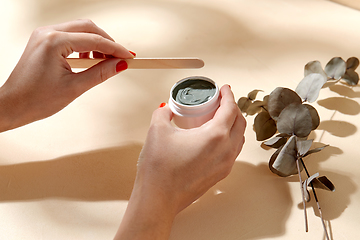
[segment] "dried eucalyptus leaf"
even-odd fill
[[[263,106],[266,111],[268,111],[268,105],[269,95],[267,95],[263,97],[264,106]]]
[[[312,182],[313,187],[322,189],[330,191],[335,191],[335,187],[331,181],[325,176],[320,176],[319,178],[319,173],[316,173],[314,174],[304,181],[303,185],[305,189],[306,188],[309,187]]]
[[[286,137],[282,137],[276,136],[272,138],[265,142],[263,143],[266,145],[273,148],[279,148],[284,145],[287,142],[287,138]]]
[[[253,102],[252,102],[248,108],[246,112],[250,116],[260,112],[261,111],[263,106],[264,106],[264,102],[262,101],[257,100]]]
[[[287,88],[278,87],[270,93],[268,100],[268,110],[271,117],[275,120],[277,120],[280,114],[285,107],[292,103],[296,103],[300,104],[302,103],[301,99],[297,93],[292,90]]]
[[[334,57],[329,61],[325,67],[325,72],[330,79],[340,79],[344,74],[346,70],[346,64],[344,60],[340,57]]]
[[[313,149],[308,151],[303,157],[305,157],[313,153],[314,153],[318,152],[322,150],[326,147],[330,145],[325,145],[325,146]]]
[[[359,65],[359,59],[355,57],[351,57],[347,59],[346,64],[346,68],[349,69],[355,70]]]
[[[248,98],[251,100],[255,100],[258,93],[259,92],[263,90],[255,90],[251,91],[248,95]]]
[[[319,173],[316,173],[314,174],[308,178],[304,180],[303,185],[304,197],[307,202],[311,201],[310,200],[310,195],[308,190],[307,189],[311,182],[312,181],[317,177],[319,176]]]
[[[302,80],[298,85],[295,90],[295,92],[304,100],[302,101],[314,102],[318,98],[320,90],[326,82],[328,80],[324,76],[318,73],[311,73],[302,79]]]
[[[315,178],[312,182],[314,187],[334,192],[335,191],[335,187],[331,181],[325,176],[320,176],[322,177]]]
[[[254,128],[256,133],[256,137],[258,141],[262,141],[267,139],[271,137],[275,134],[277,130],[275,121],[271,118],[268,112],[262,111],[264,112],[261,112],[255,117],[254,122]]]
[[[291,136],[291,135],[283,133],[279,133],[279,134],[275,136],[280,137],[290,138]]]
[[[303,182],[307,184],[304,186],[308,187],[311,182],[312,181],[318,177],[319,177],[319,173],[318,172],[314,174],[305,180],[305,181]]]
[[[304,194],[305,195],[303,195],[306,202],[310,202],[311,198],[310,199],[310,194],[307,188],[306,187],[302,187],[304,188],[302,189]]]
[[[293,175],[297,173],[296,156],[296,143],[295,136],[291,136],[293,137],[290,137],[286,144],[282,147],[273,163],[271,167],[281,174],[280,176],[286,177],[287,176]]]
[[[313,142],[313,139],[306,140],[302,140],[298,139],[296,141],[297,151],[299,156],[304,156],[309,150]]]
[[[282,145],[281,147],[274,152],[271,157],[269,161],[269,165],[268,165],[270,170],[274,173],[280,176],[285,177],[287,176],[283,176],[283,174],[275,169],[274,167],[273,169],[273,164],[277,158],[279,154],[283,147]]]
[[[242,113],[246,113],[247,110],[252,102],[251,100],[246,97],[242,97],[238,100],[237,104]]]
[[[352,69],[348,69],[344,75],[343,74],[342,80],[344,80],[348,85],[353,86],[358,84],[359,80],[359,76],[357,72],[356,72]]]
[[[265,102],[267,104],[268,103],[269,95],[267,95],[263,97],[264,104]]]
[[[312,106],[307,104],[302,104],[307,107],[310,113],[312,120],[312,130],[314,130],[319,126],[320,122],[320,118],[318,113],[316,109]]]
[[[293,103],[284,108],[278,118],[277,124],[277,128],[279,132],[291,135],[295,135],[301,138],[306,137],[309,135],[312,129],[312,120],[311,115],[307,107],[301,104]]]
[[[311,61],[305,65],[304,73],[304,77],[305,77],[313,73],[316,73],[321,74],[327,81],[327,75],[323,69],[320,62],[318,61]]]

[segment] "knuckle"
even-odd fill
[[[32,37],[34,41],[37,46],[42,46],[46,48],[44,49],[50,49],[56,46],[57,42],[59,38],[60,33],[56,31],[52,31],[45,27],[41,27],[36,29],[35,29],[32,35]]]
[[[229,137],[229,130],[227,128],[223,127],[219,127],[215,130],[211,131],[211,134],[209,134],[210,138],[213,141],[211,142],[218,143],[224,141]]]
[[[104,38],[99,35],[94,35],[93,38],[95,50],[99,50],[100,46],[103,45]]]
[[[45,46],[45,47],[50,48],[54,48],[52,47],[56,46],[57,42],[59,39],[59,37],[60,33],[55,31],[50,31],[46,33],[45,33],[43,37],[43,42]]]

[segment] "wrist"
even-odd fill
[[[6,92],[2,86],[0,89],[0,132],[4,132],[11,129],[16,128],[16,119],[12,116],[14,116],[14,107],[10,100],[9,99]]]
[[[149,239],[168,239],[174,219],[177,213],[177,210],[171,196],[166,193],[156,186],[149,186],[146,184],[135,183],[133,191],[129,201],[128,206],[117,234],[116,235],[115,239],[142,239],[140,240]]]

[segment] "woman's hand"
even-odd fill
[[[121,226],[117,235],[118,239],[168,239],[174,216],[201,196],[210,188],[229,174],[236,159],[242,148],[244,141],[245,120],[235,102],[229,86],[222,86],[221,91],[221,103],[213,119],[209,121],[200,127],[186,130],[176,128],[171,125],[172,113],[167,105],[156,110],[153,115],[151,124],[145,144],[139,158],[138,171],[132,195]]]
[[[83,93],[98,84],[113,76],[119,72],[126,69],[127,65],[125,61],[121,61],[115,58],[121,58],[123,59],[135,57],[129,51],[119,44],[115,43],[113,39],[105,32],[89,20],[79,20],[52,26],[42,27],[35,30],[31,36],[24,52],[17,65],[6,82],[0,89],[0,132],[15,128],[37,120],[45,118],[54,114],[62,109]],[[78,52],[83,56],[92,51],[114,57],[110,58],[83,72],[79,73],[73,73],[65,58],[74,52]]]

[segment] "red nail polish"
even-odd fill
[[[159,108],[161,108],[165,106],[167,104],[165,103],[161,103],[159,106]]]
[[[117,63],[116,68],[116,72],[118,72],[126,70],[128,67],[128,65],[126,61],[122,60],[121,61]]]
[[[82,53],[79,53],[79,58],[89,58],[90,54],[90,52],[86,52]]]
[[[135,57],[136,57],[136,53],[132,51],[128,51]]]
[[[105,55],[102,53],[94,51],[93,54],[93,58],[105,58]]]
[[[228,85],[231,90],[231,87],[228,83]]]

